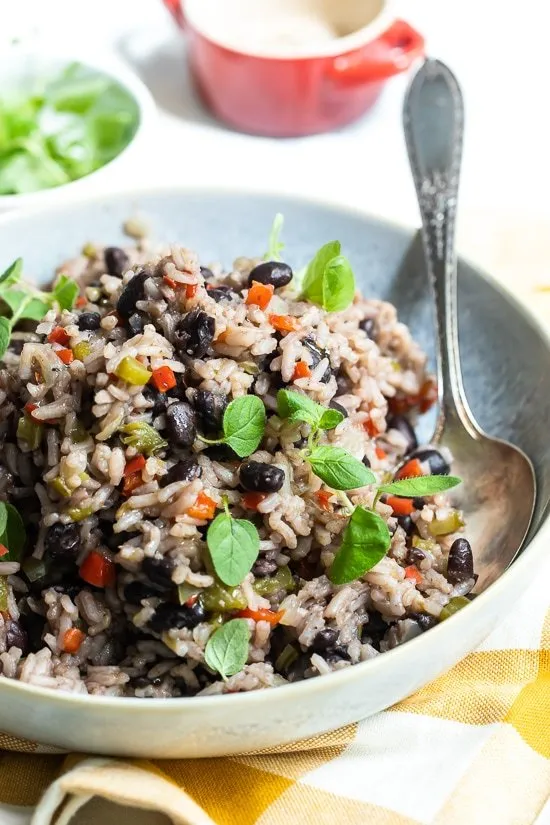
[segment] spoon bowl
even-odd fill
[[[468,404],[463,387],[459,348],[457,313],[457,262],[455,244],[455,223],[464,126],[464,107],[460,87],[452,72],[440,61],[427,59],[413,78],[406,95],[403,117],[406,142],[422,220],[422,233],[427,267],[435,301],[437,338],[439,414],[432,444],[449,449],[453,456],[453,471],[463,479],[459,503],[465,514],[468,536],[472,544],[477,575],[476,592],[481,592],[499,577],[519,553],[529,529],[536,501],[536,481],[533,465],[524,452],[510,443],[487,435],[477,423]]]

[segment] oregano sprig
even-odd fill
[[[237,618],[226,622],[211,635],[205,647],[205,658],[206,664],[221,675],[224,680],[242,670],[246,663],[248,656],[248,649],[250,637],[250,630],[246,619]]]
[[[0,359],[8,348],[12,332],[18,322],[22,320],[28,320],[41,321],[49,310],[56,305],[61,309],[72,309],[76,300],[79,290],[78,284],[74,280],[63,274],[59,276],[50,292],[44,292],[38,289],[22,280],[23,261],[18,257],[0,276],[0,301],[8,307],[11,313],[9,318],[4,316],[0,317]]]
[[[12,504],[5,502],[0,502],[0,545],[7,549],[9,553],[2,555],[2,561],[19,561],[26,542],[26,531],[24,522],[18,511]]]
[[[227,407],[224,413],[222,426],[224,435],[219,439],[211,440],[199,435],[200,439],[209,444],[217,444],[224,443],[231,447],[238,456],[242,458],[248,456],[256,450],[262,439],[266,424],[266,414],[265,407],[260,398],[254,395],[246,395],[234,399]]]
[[[336,312],[344,310],[352,303],[355,292],[355,281],[350,262],[341,253],[341,245],[339,241],[334,241],[326,244],[318,251],[308,266],[302,284],[302,294],[304,298],[330,312]]]
[[[310,465],[314,473],[331,488],[338,491],[350,516],[329,575],[334,584],[342,584],[356,580],[377,564],[386,555],[391,543],[391,538],[386,522],[373,509],[381,494],[410,498],[429,496],[451,489],[462,482],[459,478],[445,475],[416,477],[379,485],[375,493],[372,510],[360,505],[355,508],[344,492],[376,483],[376,478],[371,470],[341,447],[329,445],[320,445],[318,441],[321,431],[338,425],[344,416],[336,410],[324,408],[305,395],[287,390],[279,390],[277,398],[277,409],[280,417],[290,422],[303,421],[309,425],[311,430],[307,447],[303,452],[303,457]]]
[[[275,216],[269,237],[269,242],[268,249],[264,257],[264,261],[279,261],[281,258],[281,254],[285,244],[279,239],[283,228],[284,221],[284,217],[281,213],[277,213]]]
[[[224,498],[224,513],[219,514],[209,526],[207,534],[207,544],[215,571],[219,579],[225,584],[233,587],[239,585],[252,568],[259,554],[260,542],[258,531],[253,523],[245,519],[235,519],[231,517],[226,499]]]

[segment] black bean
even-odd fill
[[[158,392],[155,388],[150,385],[148,385],[143,388],[143,394],[145,398],[153,402],[152,413],[154,418],[165,412],[168,402],[168,398],[167,394]]]
[[[260,283],[273,285],[276,289],[289,284],[293,277],[293,272],[290,266],[282,262],[274,261],[267,261],[256,266],[250,273],[248,279],[248,286],[250,287],[254,281]]]
[[[325,657],[328,661],[333,663],[339,661],[343,660],[347,661],[351,661],[351,657],[346,647],[340,645],[329,649],[325,652]]]
[[[272,465],[255,461],[249,461],[240,466],[239,475],[240,481],[245,490],[252,492],[256,492],[271,493],[279,491],[283,486],[285,479],[285,473],[282,469]]]
[[[397,520],[399,525],[405,532],[408,536],[414,529],[415,525],[410,516],[399,516]]]
[[[27,636],[28,642],[28,648],[30,652],[35,652],[43,647],[43,643],[42,639],[44,632],[46,623],[44,617],[34,612],[30,612],[21,616],[20,621]]]
[[[223,444],[209,446],[203,453],[212,461],[223,462],[234,462],[239,460],[239,458],[229,445]]]
[[[252,569],[254,576],[258,578],[264,578],[272,575],[277,570],[277,566],[276,562],[269,560],[265,558],[261,558],[257,560]]]
[[[361,636],[361,640],[364,642],[369,640],[372,645],[378,649],[381,641],[386,633],[389,626],[379,613],[375,611],[371,611],[368,615],[368,620],[363,626]]]
[[[126,585],[123,590],[124,598],[128,603],[136,605],[141,604],[142,600],[155,597],[159,597],[161,595],[158,590],[151,586],[138,581],[133,581]]]
[[[345,407],[338,403],[338,401],[334,399],[332,399],[329,404],[329,408],[336,410],[341,413],[344,417],[344,418],[348,418],[348,413]]]
[[[222,429],[223,416],[228,403],[227,395],[199,389],[195,394],[193,400],[194,405],[201,424],[206,432],[217,432]]]
[[[107,247],[104,252],[104,259],[109,275],[116,277],[121,277],[126,270],[128,269],[129,259],[128,255],[121,248],[115,247]]]
[[[152,583],[166,589],[173,587],[173,584],[171,576],[175,566],[174,560],[165,557],[161,558],[149,557],[145,557],[142,562],[141,568],[143,572]]]
[[[339,631],[335,629],[327,627],[317,633],[313,640],[311,647],[314,652],[322,653],[328,649],[335,646],[339,635]]]
[[[416,622],[419,626],[422,632],[424,632],[435,626],[438,622],[436,618],[427,614],[421,613],[411,613],[406,617]]]
[[[177,398],[180,400],[187,400],[187,395],[188,381],[190,377],[191,370],[187,370],[183,373],[176,373],[176,385],[167,391],[166,395],[171,398]]]
[[[305,653],[298,656],[298,658],[289,665],[285,672],[285,675],[289,682],[294,683],[292,682],[302,681],[305,677],[305,673],[311,666],[310,659],[310,655]]]
[[[102,539],[104,544],[111,550],[115,552],[119,549],[122,544],[135,537],[138,533],[132,533],[124,531],[118,533],[114,533],[112,527],[112,521],[111,523],[105,524],[100,523],[100,527],[102,532]]]
[[[431,448],[421,448],[414,451],[411,457],[417,458],[422,463],[426,462],[428,464],[431,475],[446,475],[450,473],[450,467],[438,450]]]
[[[117,302],[116,310],[122,318],[127,319],[136,309],[137,302],[144,299],[145,294],[144,285],[146,281],[150,276],[148,272],[141,270],[134,275],[124,288]]]
[[[416,511],[417,510],[421,510],[424,508],[425,504],[425,499],[421,497],[417,497],[413,498],[413,505]]]
[[[168,470],[167,475],[162,476],[159,485],[161,488],[173,483],[182,481],[189,482],[202,476],[202,469],[195,456],[191,456],[180,461]]]
[[[464,538],[458,538],[452,543],[449,553],[447,567],[447,578],[451,584],[458,584],[473,578],[474,574],[474,564],[472,551],[470,543]]]
[[[189,313],[178,323],[174,332],[174,342],[177,350],[180,356],[188,355],[198,358],[202,358],[207,352],[213,340],[215,329],[215,319],[199,308],[193,310]]]
[[[138,312],[133,312],[127,320],[127,326],[129,331],[133,335],[137,335],[143,333],[144,327],[146,323],[151,322],[147,318],[144,313]]]
[[[208,289],[207,292],[210,297],[217,302],[230,301],[237,297],[237,293],[232,287],[225,285],[221,285]]]
[[[417,565],[425,559],[426,555],[423,551],[415,547],[413,547],[408,550],[406,560],[408,565],[416,564]]]
[[[276,391],[279,389],[286,387],[286,382],[283,381],[281,371],[272,371],[270,377],[270,387],[272,391]]]
[[[195,439],[197,430],[196,421],[196,415],[191,405],[183,401],[179,401],[167,407],[166,416],[166,425],[169,441],[174,445],[185,447],[190,447],[193,443]]]
[[[350,392],[352,387],[352,383],[348,376],[340,372],[336,373],[336,380],[338,395],[344,395]]]
[[[19,622],[12,619],[8,619],[6,627],[6,644],[8,649],[11,647],[18,647],[22,652],[23,657],[27,654],[29,642],[27,634]]]
[[[207,267],[200,266],[200,272],[204,279],[207,281],[214,278],[214,275],[212,271]]]
[[[388,429],[394,429],[400,432],[405,437],[407,444],[405,451],[405,455],[407,455],[418,446],[417,438],[414,430],[408,419],[402,415],[389,416],[387,423]]]
[[[359,328],[366,333],[367,337],[374,340],[375,336],[376,324],[375,320],[372,318],[367,318],[359,323]]]
[[[52,559],[74,559],[80,548],[80,530],[77,524],[72,523],[66,524],[57,523],[48,528],[46,533],[44,542],[46,551]]]
[[[366,456],[364,456],[362,460],[362,462],[365,466],[369,468],[371,467],[371,463],[368,457]]]
[[[311,364],[312,368],[316,367],[322,360],[329,357],[327,351],[318,346],[314,338],[310,335],[302,340],[302,344],[307,348],[311,355]],[[332,371],[330,367],[330,359],[328,366],[320,380],[323,383],[328,383],[332,375]]]
[[[83,312],[78,318],[77,323],[79,330],[83,331],[87,330],[94,331],[100,328],[101,318],[100,314],[96,312]]]
[[[71,584],[67,582],[55,586],[53,589],[62,594],[66,594],[74,602],[76,597],[82,592],[82,583],[78,584]]]
[[[192,629],[206,619],[206,611],[198,599],[193,605],[189,606],[186,605],[180,606],[168,603],[161,604],[156,608],[155,613],[149,621],[149,627],[155,632],[160,634],[173,628],[179,629],[184,628]]]

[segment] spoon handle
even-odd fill
[[[446,420],[457,415],[468,429],[473,429],[462,383],[458,342],[457,307],[457,268],[455,246],[455,223],[464,126],[464,110],[461,90],[452,72],[441,61],[427,59],[414,77],[408,89],[404,103],[403,122],[408,154],[422,220],[422,234],[428,271],[435,299],[438,346],[438,389],[440,412],[436,433],[436,441]]]

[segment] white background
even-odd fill
[[[417,211],[399,122],[405,78],[394,79],[374,111],[361,122],[334,134],[295,140],[274,140],[240,135],[217,124],[195,99],[185,72],[184,41],[158,0],[0,0],[0,80],[3,47],[15,36],[30,45],[37,42],[73,56],[116,52],[128,60],[149,86],[159,104],[159,119],[144,160],[121,173],[109,183],[114,187],[132,184],[187,182],[193,184],[220,182],[318,196],[361,207],[408,224],[417,223]],[[488,267],[542,319],[550,322],[550,295],[536,291],[537,285],[550,284],[550,165],[548,159],[550,132],[548,73],[549,14],[545,0],[412,0],[398,4],[398,13],[425,34],[430,55],[445,60],[457,74],[465,93],[467,124],[459,225],[462,250]],[[550,823],[550,808],[539,822]]]

